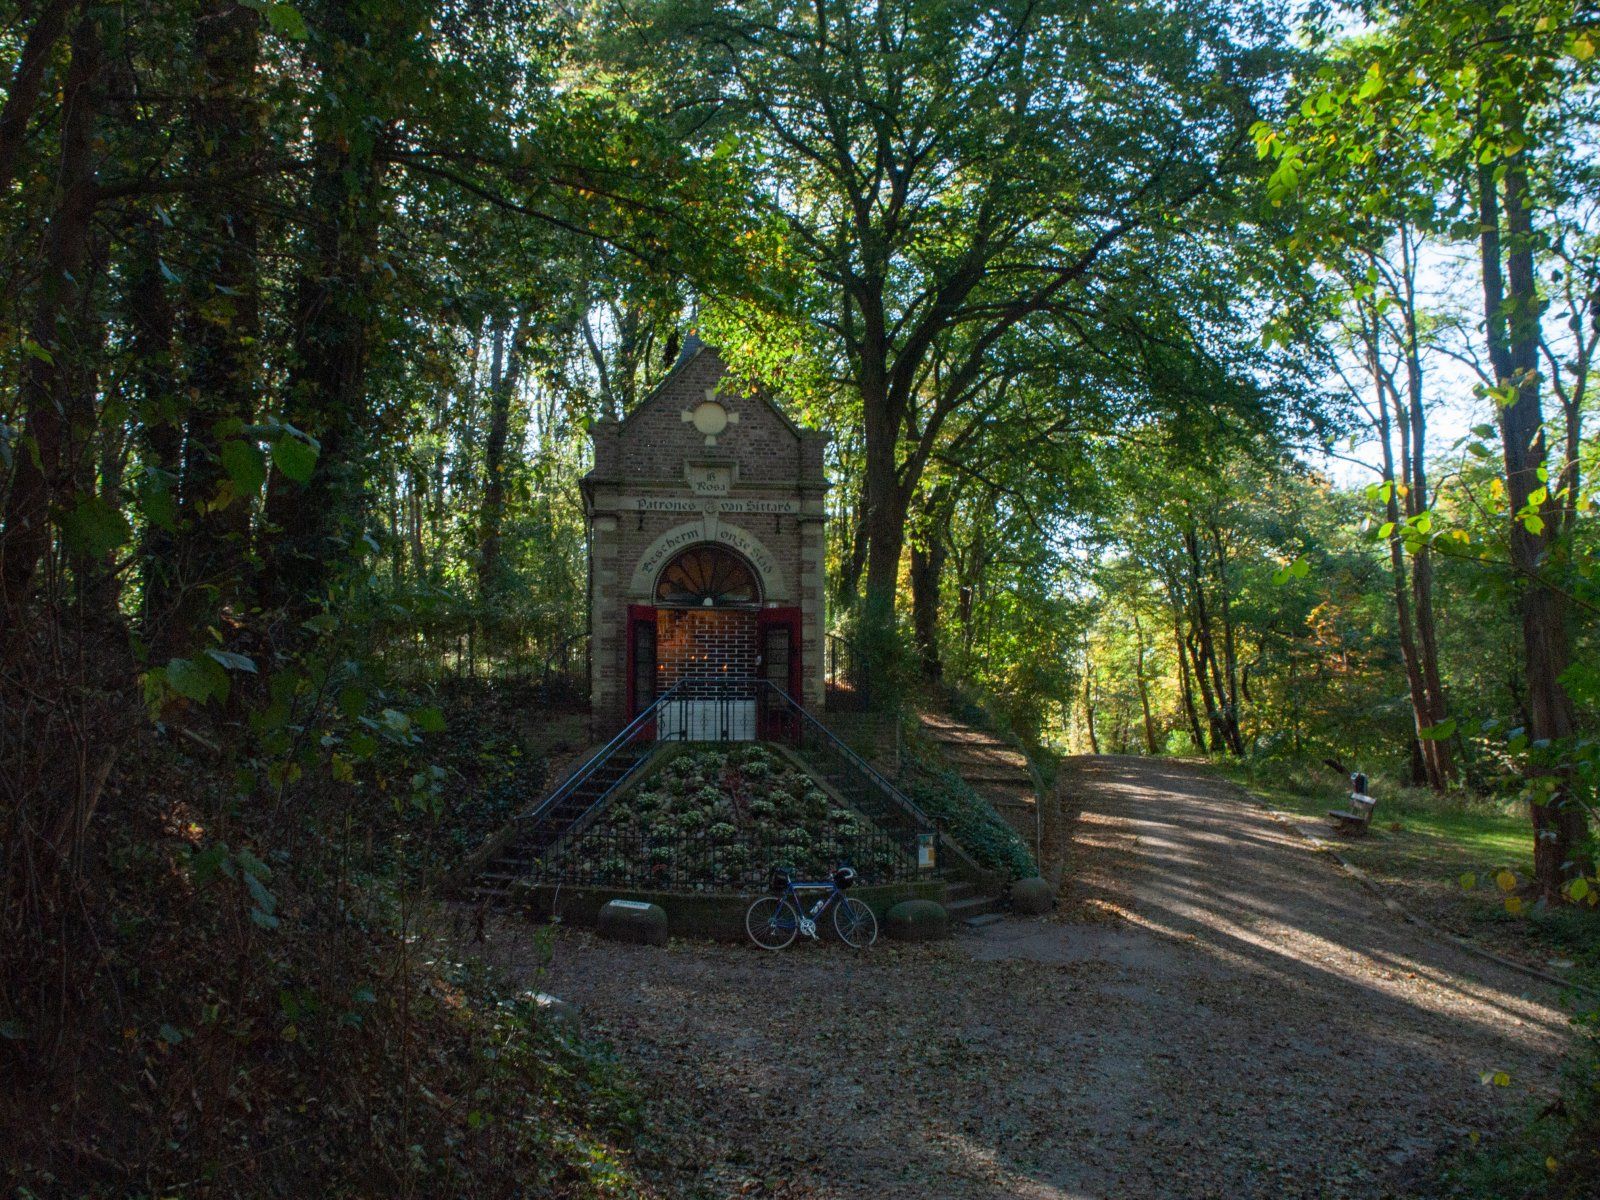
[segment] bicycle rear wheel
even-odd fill
[[[863,948],[873,945],[877,936],[878,928],[876,918],[869,906],[857,899],[847,897],[838,903],[834,910],[834,926],[841,940],[854,948]]]
[[[754,901],[748,908],[745,922],[748,935],[755,944],[763,949],[778,950],[787,946],[795,939],[800,923],[799,914],[787,900],[771,896],[763,896]]]

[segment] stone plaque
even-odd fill
[[[693,464],[685,464],[685,474],[691,490],[698,497],[722,497],[727,495],[732,485],[733,469],[728,466],[709,466]]]
[[[700,512],[704,505],[703,501],[686,497],[645,497],[636,496],[621,498],[620,506],[627,510],[641,512]]]

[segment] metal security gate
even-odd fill
[[[757,703],[754,697],[746,698],[722,696],[716,698],[671,700],[662,705],[656,729],[656,740],[678,740],[715,742],[738,741],[754,741],[757,737]],[[694,680],[688,680],[685,690],[694,691]]]

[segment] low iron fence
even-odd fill
[[[772,865],[783,865],[820,877],[845,862],[875,884],[915,878],[935,862],[939,835],[936,824],[891,783],[775,684],[760,678],[729,679],[718,676],[685,678],[664,692],[553,793],[529,818],[524,840],[541,848],[530,877],[536,881],[676,890],[744,890],[762,885]],[[584,789],[623,750],[661,741],[716,743],[766,741],[788,744],[862,822],[851,834],[723,825],[702,831],[608,827],[605,812],[614,795],[645,761],[641,758],[599,791]]]
[[[869,710],[871,698],[863,659],[855,643],[839,634],[829,633],[826,640],[825,677],[825,706],[827,710],[841,712],[863,712]]]
[[[680,832],[616,829],[594,824],[551,850],[530,875],[532,882],[557,882],[578,886],[615,887],[668,891],[756,892],[765,889],[771,868],[780,865],[794,869],[797,878],[823,880],[839,864],[854,866],[864,883],[881,884],[917,879],[916,858],[903,850],[896,838],[881,829],[867,828],[852,834],[805,841],[797,840],[791,831],[764,833],[756,830]]]

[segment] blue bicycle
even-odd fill
[[[746,912],[746,928],[751,940],[762,949],[779,950],[791,944],[799,933],[818,941],[818,926],[830,909],[835,930],[843,943],[858,949],[873,945],[877,935],[877,921],[870,907],[860,900],[845,895],[845,891],[857,881],[857,873],[849,866],[840,866],[827,881],[815,882],[794,881],[788,868],[775,868],[769,877],[769,894],[756,899]],[[799,893],[824,891],[828,894],[806,907]]]

